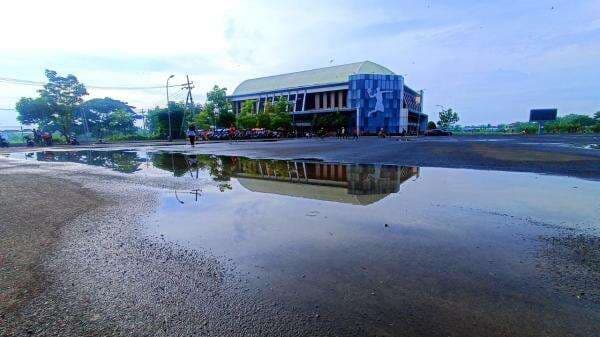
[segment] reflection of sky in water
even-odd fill
[[[310,245],[333,245],[350,241],[371,241],[375,244],[383,237],[395,236],[399,240],[403,240],[408,232],[440,238],[446,236],[467,237],[476,232],[476,240],[491,235],[497,237],[540,230],[535,224],[592,226],[599,223],[599,204],[600,186],[594,182],[576,179],[529,174],[486,171],[423,168],[419,178],[404,182],[398,191],[372,204],[357,205],[274,194],[250,192],[234,178],[231,183],[233,189],[221,193],[215,188],[205,188],[197,203],[192,194],[178,193],[184,204],[179,203],[172,192],[165,193],[162,205],[153,222],[159,224],[159,231],[174,239],[188,242],[193,246],[209,248],[220,254],[233,254],[241,257],[260,255],[299,243]],[[503,231],[497,232],[494,226],[503,225]],[[391,226],[382,232],[385,223]]]
[[[549,315],[588,317],[588,313],[568,300],[551,298],[553,289],[543,287],[536,270],[538,251],[543,244],[536,237],[555,233],[554,225],[600,228],[599,184],[593,181],[533,174],[455,169],[421,168],[419,176],[403,182],[397,191],[376,202],[364,205],[319,200],[280,194],[250,192],[233,177],[230,190],[221,193],[214,187],[207,187],[197,202],[191,194],[178,195],[183,204],[176,200],[172,191],[165,192],[158,212],[151,217],[149,230],[191,247],[209,249],[217,255],[233,259],[240,271],[249,274],[250,283],[259,288],[272,292],[279,298],[309,309],[315,303],[332,312],[342,310],[347,317],[364,317],[391,322],[406,314],[407,308],[426,308],[431,320],[445,319],[453,320],[479,312],[534,310]]]

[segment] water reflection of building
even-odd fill
[[[241,185],[251,191],[257,192],[292,196],[360,205],[366,205],[374,203],[384,198],[391,193],[397,193],[401,184],[413,176],[419,174],[419,168],[413,167],[386,165],[372,165],[321,163],[314,163],[287,161],[239,160],[233,170],[232,175],[237,178]]]

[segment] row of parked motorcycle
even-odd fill
[[[256,139],[279,138],[283,136],[283,133],[279,131],[274,131],[263,129],[252,129],[242,130],[234,129],[236,130],[223,128],[224,129],[208,130],[197,130],[196,132],[199,138],[203,140],[216,140],[239,139]]]

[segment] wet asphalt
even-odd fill
[[[539,136],[517,135],[432,137],[389,138],[362,137],[358,140],[350,139],[341,140],[331,136],[323,139],[313,138],[284,139],[277,141],[222,141],[197,144],[194,148],[181,141],[167,142],[162,141],[104,144],[89,146],[96,149],[126,149],[133,148],[149,150],[157,150],[166,149],[191,153],[215,154],[255,158],[288,159],[302,159],[371,164],[379,163],[412,166],[455,168],[463,168],[520,172],[529,172],[570,176],[589,179],[600,179],[600,151],[589,147],[594,144],[600,144],[600,135],[588,134],[586,135],[545,135]],[[0,152],[42,150],[46,148],[29,149],[25,148],[3,148]],[[78,148],[82,149],[87,147],[62,147],[56,149]]]

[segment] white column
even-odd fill
[[[305,111],[306,100],[307,92],[305,89],[303,96],[302,109],[301,111]]]

